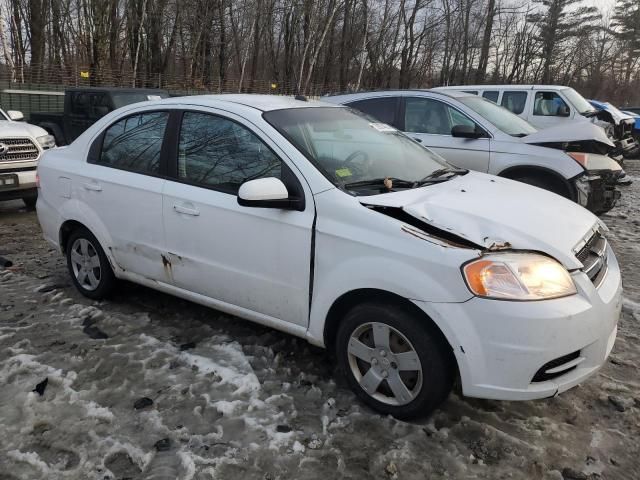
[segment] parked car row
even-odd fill
[[[332,103],[272,96],[226,95],[174,98],[128,105],[103,116],[68,146],[51,150],[40,160],[37,214],[46,240],[66,256],[69,273],[78,291],[94,300],[107,296],[118,279],[128,280],[288,332],[334,352],[342,374],[357,396],[376,410],[403,418],[426,414],[439,405],[457,381],[466,396],[518,401],[553,396],[583,381],[601,367],[614,346],[622,300],[621,271],[606,238],[607,227],[581,204],[597,211],[612,207],[616,197],[613,179],[620,167],[605,154],[612,144],[600,128],[538,131],[526,121],[481,98],[454,92],[392,92],[328,98]],[[506,177],[557,191],[557,195]]]
[[[603,213],[614,207],[620,193],[616,188],[619,179],[624,173],[619,164],[606,154],[615,146],[600,128],[588,122],[571,123],[550,129],[538,130],[525,120],[485,98],[461,91],[436,89],[425,91],[414,90],[373,92],[323,97],[326,102],[348,105],[400,130],[423,145],[434,151],[456,166],[509,178],[548,190],[572,200],[596,213]]]

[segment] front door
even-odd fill
[[[484,172],[488,172],[490,156],[490,138],[482,138],[474,139],[453,137],[450,132],[455,125],[466,125],[482,129],[474,121],[453,107],[439,100],[422,97],[406,97],[404,108],[404,125],[403,129],[405,133],[440,155],[453,165],[463,168]]]
[[[569,121],[575,121],[571,118],[572,112],[569,106],[561,96],[557,92],[551,91],[536,91],[533,100],[530,106],[531,111],[529,117],[530,121],[536,128],[541,129],[552,127],[556,125],[563,125]]]
[[[202,111],[186,111],[183,116],[179,135],[174,180],[167,182],[164,197],[164,220],[167,245],[167,276],[176,286],[239,307],[273,318],[306,326],[308,319],[312,229],[315,205],[309,191],[276,152],[278,148],[241,120],[225,112],[213,114]],[[237,193],[241,184],[248,180],[275,176],[283,181],[289,190],[306,197],[305,211],[295,211],[272,208],[243,207],[238,204]]]

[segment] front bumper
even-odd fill
[[[0,200],[6,200],[17,199],[25,197],[37,196],[36,174],[36,170],[34,166],[33,169],[27,170],[0,169],[0,175],[16,175],[18,179],[18,184],[13,188],[0,188]]]
[[[583,272],[572,273],[579,294],[564,298],[534,302],[515,302],[475,298],[463,303],[442,303],[414,302],[435,321],[448,339],[457,359],[463,392],[466,396],[506,400],[526,400],[553,396],[578,384],[600,369],[613,348],[622,301],[622,292],[620,270],[612,250],[607,246],[608,270],[597,289]],[[542,381],[533,381],[541,368],[552,361],[577,352],[571,361],[577,364],[567,369],[560,367],[561,374]],[[547,371],[557,369],[557,364],[545,367]]]
[[[574,179],[574,184],[577,194],[576,202],[596,214],[606,213],[614,207],[621,195],[620,191],[616,188],[618,184],[619,176],[623,170],[617,171],[608,170],[604,171],[590,171]]]

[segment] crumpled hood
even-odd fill
[[[601,110],[608,112],[611,116],[615,124],[617,125],[624,121],[626,122],[630,120],[634,120],[632,116],[618,109],[618,108],[607,102],[601,102],[593,100],[588,101],[595,107]]]
[[[28,137],[30,136],[34,138],[41,136],[47,135],[47,131],[37,126],[22,122],[6,121],[0,121],[0,137]]]
[[[603,144],[609,147],[615,147],[615,145],[607,136],[604,130],[600,127],[588,121],[580,121],[578,122],[567,122],[566,124],[544,129],[526,136],[521,139],[524,143],[531,144],[558,143],[586,141],[592,140]]]
[[[582,264],[574,256],[573,249],[593,229],[603,224],[591,212],[564,198],[541,189],[507,179],[475,172],[471,172],[445,182],[414,189],[378,195],[357,197],[363,205],[400,208],[412,216],[432,226],[463,238],[486,249],[497,249],[501,246],[514,249],[541,251],[553,257],[571,270],[581,268]]]

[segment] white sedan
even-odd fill
[[[616,259],[606,239],[606,227],[590,212],[559,196],[511,180],[454,168],[394,129],[339,106],[275,96],[223,95],[176,98],[127,106],[104,117],[69,146],[48,152],[39,164],[40,193],[36,210],[46,239],[66,255],[71,278],[81,293],[94,300],[108,295],[117,279],[126,279],[284,331],[333,350],[349,385],[364,402],[381,412],[405,418],[428,413],[447,397],[457,377],[466,396],[513,400],[553,396],[581,382],[600,368],[613,347],[621,305],[621,275]]]

